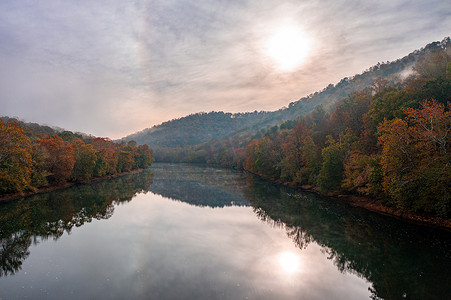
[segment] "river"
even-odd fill
[[[374,213],[313,194],[275,185],[249,174],[233,170],[178,164],[156,164],[141,173],[32,196],[0,205],[0,299],[28,298],[38,299],[377,299],[449,299],[451,292],[451,232],[417,225]]]

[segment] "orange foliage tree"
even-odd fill
[[[0,194],[16,192],[22,191],[30,187],[32,169],[34,163],[32,159],[32,147],[31,149],[30,139],[23,134],[23,129],[15,122],[10,122],[8,123],[0,120]]]
[[[304,138],[310,134],[308,128],[301,122],[292,130],[288,131],[288,133],[284,139],[282,144],[283,158],[281,162],[281,177],[284,181],[301,183],[303,181],[299,173],[300,169],[305,165],[302,158],[302,150],[303,142]]]
[[[97,151],[97,158],[96,165],[94,171],[94,175],[97,176],[112,175],[117,173],[117,168],[119,156],[119,151],[118,147],[114,143],[114,142],[107,138],[95,138],[92,143],[93,148]]]
[[[50,181],[54,181],[58,183],[62,183],[67,181],[71,177],[73,169],[75,163],[74,154],[74,149],[72,145],[66,142],[61,138],[57,136],[51,137],[45,136],[39,140],[39,145],[48,153],[47,170],[50,174],[49,177]]]
[[[390,195],[397,206],[404,209],[416,211],[434,212],[443,217],[449,216],[450,210],[450,194],[449,185],[451,181],[449,137],[451,133],[451,119],[450,104],[446,110],[444,105],[435,101],[424,101],[419,109],[405,109],[406,119],[385,120],[378,128],[379,136],[379,142],[382,146],[381,164],[383,175],[382,184],[385,192]]]

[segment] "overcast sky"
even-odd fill
[[[380,62],[399,58],[430,43],[451,35],[451,0],[352,0],[348,1],[332,0],[191,0],[71,0],[52,1],[0,0],[0,115],[15,116],[26,121],[43,123],[100,136],[117,138],[190,113],[215,111],[240,112],[258,110],[275,110],[341,79],[359,73]],[[287,48],[297,52],[300,59],[291,58]],[[291,47],[286,40],[301,41]],[[282,46],[274,49],[274,43]]]

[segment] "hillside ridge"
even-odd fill
[[[255,134],[260,130],[265,130],[275,125],[279,125],[286,121],[295,120],[310,113],[320,106],[326,111],[331,111],[339,100],[354,92],[373,85],[376,79],[380,78],[401,81],[414,72],[413,68],[418,60],[425,56],[431,51],[445,48],[451,43],[450,38],[446,37],[442,41],[438,41],[427,44],[426,46],[392,62],[381,62],[360,73],[350,77],[345,77],[335,84],[330,84],[321,90],[299,99],[278,110],[269,112],[268,111],[237,113],[229,113],[220,111],[202,112],[167,121],[124,137],[120,140],[127,141],[134,140],[140,144],[146,144],[155,149],[164,148],[181,148],[199,145],[210,141],[228,136],[236,136],[242,134]]]

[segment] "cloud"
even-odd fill
[[[221,110],[230,111],[274,110],[341,79],[361,72],[379,61],[394,60],[435,40],[439,40],[448,35],[447,29],[451,27],[450,4],[445,1],[276,1],[185,1],[179,0],[157,1],[52,1],[24,3],[19,1],[1,1],[0,9],[0,113],[102,136],[118,137],[170,119],[201,111]],[[274,67],[274,62],[264,54],[263,47],[272,30],[287,20],[297,23],[311,38],[314,45],[308,60],[292,72],[282,72]]]

